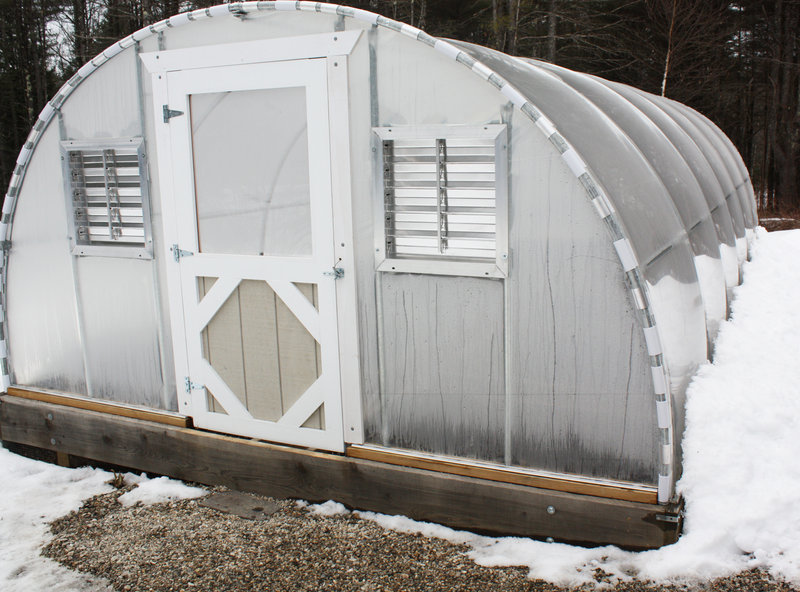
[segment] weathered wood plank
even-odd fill
[[[526,487],[280,446],[6,396],[0,399],[0,427],[3,439],[155,473],[279,497],[299,497],[314,501],[334,499],[352,507],[443,523],[458,528],[523,536],[552,537],[556,540],[590,544],[615,544],[632,548],[653,548],[676,540],[677,525],[656,520],[656,514],[666,514],[666,509],[658,506]]]
[[[178,427],[189,427],[190,419],[185,416],[171,412],[139,408],[127,406],[117,403],[91,399],[76,396],[36,391],[14,387],[8,387],[8,394],[17,397],[94,411],[171,425]]]
[[[557,477],[541,475],[511,467],[490,467],[465,461],[459,462],[425,456],[411,452],[388,450],[379,450],[366,446],[354,446],[347,446],[346,454],[350,457],[377,461],[396,465],[436,471],[452,474],[554,490],[643,503],[657,504],[657,491],[653,488],[607,484],[589,480],[572,479],[567,476]]]

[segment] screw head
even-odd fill
[[[54,417],[52,413],[47,413],[46,417],[48,418],[46,419],[52,421]]]
[[[51,445],[56,445],[56,440],[55,438],[51,438],[50,441]]]
[[[545,542],[549,543],[553,543],[554,541],[555,540],[551,537],[546,537]]]
[[[556,510],[554,506],[551,505],[546,508],[546,512],[551,515],[555,514],[556,512]]]

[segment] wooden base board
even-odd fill
[[[653,504],[657,504],[657,491],[653,488],[648,488],[605,483],[598,481],[538,474],[509,467],[499,467],[427,456],[410,452],[376,448],[369,446],[352,445],[347,447],[346,454],[351,457],[377,461],[402,466],[411,467],[489,480],[600,497]]]
[[[655,548],[676,541],[680,524],[672,521],[674,508],[529,487],[269,444],[261,442],[5,395],[0,398],[0,433],[2,439],[139,470],[281,498],[301,498],[316,502],[334,499],[350,507],[441,523],[456,528],[488,533],[545,538],[586,545],[612,544],[635,549]]]
[[[104,401],[71,395],[60,394],[13,387],[8,387],[8,395],[39,401],[116,415],[171,425],[178,427],[190,427],[191,423],[190,418],[176,413],[128,406],[117,403]]]

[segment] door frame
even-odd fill
[[[355,258],[352,212],[349,132],[348,57],[359,40],[362,31],[341,31],[330,33],[161,51],[139,54],[143,64],[151,76],[153,116],[158,167],[155,177],[158,187],[152,194],[156,201],[160,195],[163,239],[158,252],[165,266],[177,265],[171,245],[179,244],[175,177],[172,172],[175,163],[187,155],[174,154],[168,121],[162,121],[162,107],[169,104],[166,73],[181,70],[315,58],[325,58],[327,72],[332,216],[334,259],[345,272],[335,283],[339,355],[339,369],[343,435],[342,450],[347,443],[363,443]],[[166,275],[178,405],[180,414],[191,416],[193,412],[191,390],[184,389],[184,377],[188,376],[188,362],[182,291],[179,272],[167,269]]]

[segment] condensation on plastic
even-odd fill
[[[542,62],[527,60],[554,73],[608,115],[636,145],[652,167],[667,190],[686,230],[696,261],[703,261],[696,269],[705,308],[709,348],[715,339],[720,323],[726,318],[727,312],[725,275],[720,258],[719,243],[709,208],[699,184],[684,160],[661,130],[636,107],[619,94],[589,76]]]
[[[655,483],[658,466],[653,388],[648,352],[630,293],[624,282],[621,262],[583,187],[536,128],[524,122],[514,128],[511,173],[518,191],[513,206],[515,224],[510,237],[514,261],[508,280],[509,310],[510,371],[508,393],[511,464],[645,483]]]
[[[152,262],[125,258],[83,257],[76,260],[76,266],[83,323],[87,372],[93,396],[102,399],[163,409],[171,407],[169,397],[164,397],[158,334],[155,293],[153,282]]]
[[[658,470],[653,389],[647,352],[619,261],[602,222],[587,199],[585,189],[535,124],[510,109],[505,116],[510,132],[510,230],[511,272],[505,281],[508,294],[507,337],[500,332],[504,307],[502,285],[496,281],[464,278],[383,274],[379,284],[381,331],[385,393],[380,391],[374,352],[379,344],[370,295],[374,290],[374,278],[367,277],[372,249],[371,232],[356,236],[357,247],[366,261],[359,268],[365,438],[371,443],[504,462],[504,437],[511,465],[655,484]],[[453,69],[423,46],[380,30],[376,32],[379,119],[382,125],[449,122],[478,123],[502,119],[504,99],[465,69]],[[352,182],[357,227],[370,227],[361,217],[371,194],[357,175]],[[456,356],[445,347],[433,348],[433,344],[450,344],[452,333],[465,337]],[[354,159],[369,157],[369,147],[353,146]],[[446,296],[455,293],[469,305],[464,312]],[[503,362],[509,363],[507,394],[503,393]],[[477,406],[451,412],[468,399]],[[352,134],[359,135],[360,118],[354,118]],[[464,380],[463,357],[470,362]],[[354,73],[354,89],[363,84]]]
[[[13,382],[19,386],[49,389],[83,395],[87,394],[80,335],[76,315],[75,293],[67,231],[66,207],[62,179],[57,127],[50,126],[29,163],[25,191],[38,198],[18,200],[13,231],[13,251],[8,263],[7,278],[9,289],[5,295],[9,357]]]
[[[504,456],[505,416],[503,282],[488,279],[404,274],[386,274],[382,279],[382,297],[385,371],[381,424],[367,431],[380,433],[380,444],[396,447],[502,463]]]
[[[307,120],[305,89],[301,87],[269,89],[191,95],[191,118],[200,250],[207,253],[285,256],[310,256],[312,251]]]

